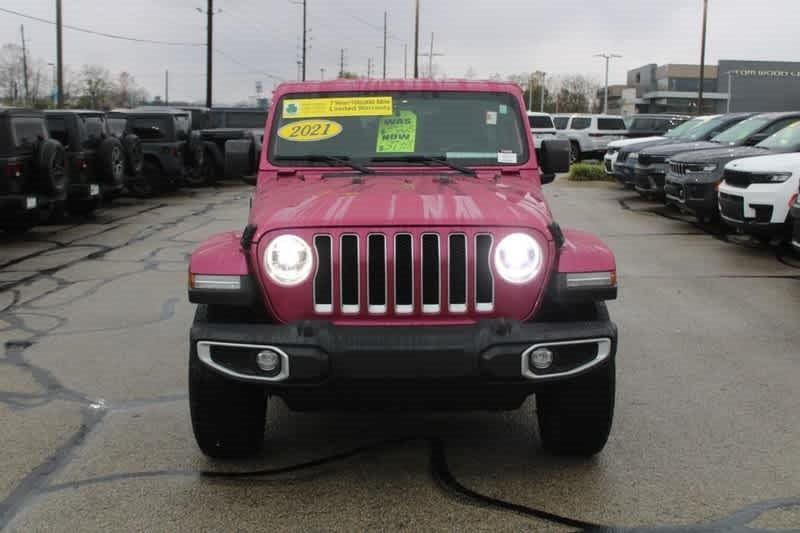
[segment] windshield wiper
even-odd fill
[[[442,155],[431,156],[419,155],[406,155],[402,156],[382,156],[371,158],[370,162],[399,162],[422,163],[426,165],[439,164],[462,173],[473,177],[477,176],[475,170],[460,165],[448,160],[446,156]]]
[[[349,156],[339,155],[329,155],[311,154],[313,155],[293,156],[275,156],[275,161],[304,161],[329,163],[338,166],[346,166],[351,168],[364,174],[374,174],[373,170],[365,166],[352,161],[351,161]]]

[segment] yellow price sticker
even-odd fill
[[[283,118],[344,117],[349,116],[387,116],[393,114],[393,100],[392,96],[380,97],[351,97],[329,98],[293,99],[282,100],[282,114]]]
[[[297,142],[314,142],[329,139],[338,135],[343,131],[342,125],[337,122],[328,120],[301,120],[284,125],[279,129],[277,133],[280,138],[290,141]]]

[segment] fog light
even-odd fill
[[[277,373],[280,369],[281,361],[281,357],[279,353],[273,350],[268,349],[258,352],[256,357],[256,361],[259,368],[265,372],[270,373]]]
[[[530,363],[534,368],[542,370],[546,369],[551,366],[553,359],[553,353],[550,349],[542,347],[534,350],[529,354]]]

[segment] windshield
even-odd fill
[[[106,135],[105,117],[98,115],[82,115],[80,122],[82,131],[81,138],[81,143],[84,148],[96,148],[105,137]]]
[[[270,140],[270,162],[281,165],[302,163],[331,164],[323,159],[330,156],[365,162],[390,156],[394,160],[411,160],[423,157],[440,157],[470,165],[520,164],[528,160],[527,135],[516,100],[512,95],[504,93],[454,92],[385,92],[381,93],[305,94],[285,97],[277,105],[280,115],[274,122]]]
[[[775,151],[784,152],[791,152],[800,150],[800,121],[797,121],[779,131],[756,145],[759,147]]]
[[[667,138],[684,138],[693,133],[695,129],[701,127],[712,119],[712,117],[697,117],[683,123],[668,131],[663,136]]]
[[[772,118],[764,116],[755,116],[741,122],[713,138],[712,141],[724,144],[739,144],[743,142],[755,133],[759,131],[772,121]]]

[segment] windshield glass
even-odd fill
[[[97,115],[83,115],[81,119],[82,128],[81,143],[84,148],[96,148],[106,136],[105,120],[103,116]]]
[[[712,141],[724,144],[740,144],[752,135],[760,130],[773,120],[769,117],[761,116],[756,116],[741,122],[713,138]]]
[[[758,144],[757,147],[765,148],[770,150],[788,152],[800,150],[800,120],[782,129]]]
[[[352,160],[368,162],[373,159],[389,156],[394,159],[428,157],[443,157],[470,165],[520,164],[528,160],[527,137],[516,100],[512,95],[504,93],[454,92],[383,92],[385,93],[305,94],[284,97],[276,108],[280,114],[274,122],[270,138],[270,160],[278,165],[295,164],[280,160],[288,157],[296,160],[317,158],[316,164],[329,165],[319,159],[327,156],[347,157]]]
[[[697,128],[701,127],[714,118],[711,117],[697,117],[683,123],[668,131],[663,136],[667,138],[682,138],[687,136]]]

